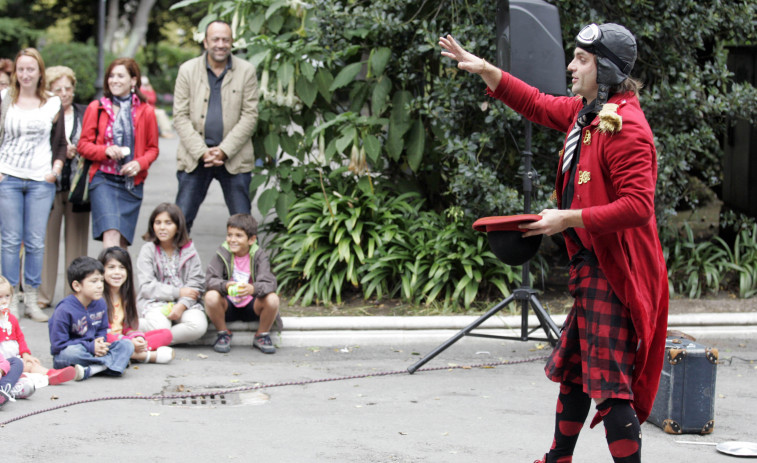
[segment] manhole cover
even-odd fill
[[[162,399],[162,405],[177,406],[204,407],[226,406],[261,405],[267,403],[270,399],[270,395],[257,391],[249,391],[226,393],[196,391],[191,393],[178,394],[174,397],[169,391],[164,394],[166,397]],[[191,395],[191,396],[182,397],[182,395]]]
[[[209,392],[207,393],[198,392],[196,393],[192,393],[192,397],[167,397],[162,400],[162,405],[187,406],[211,406],[234,405],[240,405],[241,401],[238,393],[228,393],[222,394]]]

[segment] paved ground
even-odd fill
[[[430,343],[399,342],[395,345],[356,344],[302,347],[282,346],[277,354],[268,356],[238,345],[228,354],[217,354],[208,347],[179,347],[174,362],[167,365],[136,365],[120,379],[95,377],[83,382],[44,388],[27,400],[9,404],[0,411],[0,422],[59,405],[105,397],[137,397],[133,399],[90,402],[46,412],[8,423],[1,429],[3,461],[145,461],[201,461],[338,462],[531,462],[550,445],[556,386],[545,379],[542,371],[543,361],[486,367],[450,368],[540,357],[546,353],[534,344],[466,337],[445,351],[412,376],[405,369],[436,346]],[[718,366],[715,432],[709,436],[670,436],[649,423],[643,425],[645,461],[726,462],[732,458],[718,454],[712,446],[677,443],[683,441],[715,443],[732,440],[756,441],[757,397],[753,384],[757,379],[755,365],[734,358],[757,359],[757,340],[751,339],[705,339],[706,344],[719,346],[722,358],[734,360]],[[591,462],[610,461],[601,427],[584,431],[579,442],[576,461]],[[45,325],[27,321],[23,323],[31,349],[50,365]],[[200,392],[215,405],[169,405],[150,396]],[[208,392],[258,386],[262,388],[222,394],[228,404]]]
[[[541,357],[547,352],[535,343],[474,338],[464,338],[426,365],[426,369],[409,376],[405,369],[438,345],[438,339],[399,332],[394,343],[389,332],[350,330],[341,339],[337,332],[324,337],[313,331],[310,338],[277,338],[280,348],[278,354],[268,357],[243,345],[242,335],[230,354],[219,355],[206,346],[180,347],[171,365],[135,365],[120,379],[94,377],[84,382],[40,389],[31,399],[7,405],[0,410],[2,461],[153,461],[248,461],[254,459],[279,462],[530,462],[539,457],[551,443],[556,385],[544,379],[542,361],[485,367],[451,368]],[[645,461],[726,462],[732,458],[717,453],[713,446],[679,443],[683,441],[707,443],[735,440],[756,441],[757,397],[752,381],[757,380],[756,365],[736,358],[757,360],[757,342],[751,332],[723,329],[699,335],[702,342],[719,347],[722,359],[732,359],[718,366],[715,433],[710,435],[669,436],[651,424],[643,424]],[[147,217],[157,203],[175,199],[175,140],[161,140],[161,155],[149,175],[137,234],[145,232]],[[226,208],[215,183],[196,223],[193,238],[205,263],[225,233]],[[595,462],[610,461],[601,427],[583,432],[578,444],[576,461]],[[32,351],[47,365],[51,364],[46,326],[23,319],[22,324]],[[152,397],[200,392],[210,404],[170,403]],[[51,407],[80,402],[85,403],[24,417]],[[90,242],[90,255],[97,255],[102,245]],[[126,399],[86,402],[107,397]]]

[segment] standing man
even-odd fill
[[[207,26],[203,43],[206,53],[185,63],[180,67],[175,86],[173,111],[175,128],[180,140],[177,156],[177,169],[178,189],[176,203],[185,215],[188,231],[191,227],[213,179],[219,180],[230,215],[251,212],[249,188],[254,159],[251,137],[257,120],[258,90],[255,68],[248,62],[231,55],[232,33],[230,26],[222,21],[213,21]]]
[[[641,83],[628,76],[636,59],[636,41],[628,30],[616,24],[590,25],[578,33],[574,57],[567,69],[572,74],[572,91],[578,97],[554,97],[543,93],[463,49],[451,36],[439,39],[443,55],[457,60],[459,69],[481,75],[491,96],[499,99],[531,121],[568,133],[560,158],[556,181],[557,209],[543,210],[541,220],[523,226],[526,236],[563,233],[571,260],[569,290],[576,299],[545,370],[549,379],[560,383],[553,445],[540,463],[571,463],[576,441],[594,400],[598,409],[591,426],[603,421],[610,453],[615,462],[641,462],[641,423],[649,416],[657,390],[663,362],[669,298],[666,267],[658,236],[654,208],[657,162],[653,136],[637,98]]]

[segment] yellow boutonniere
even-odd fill
[[[617,113],[618,105],[616,104],[607,103],[603,105],[602,109],[599,113],[599,118],[600,120],[598,129],[602,133],[614,134],[620,131],[622,127],[622,117]]]

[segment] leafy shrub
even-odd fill
[[[321,304],[341,303],[342,294],[350,289],[362,292],[364,297],[399,297],[407,302],[429,304],[439,301],[446,306],[469,306],[480,292],[495,291],[507,295],[511,286],[520,282],[520,275],[504,265],[489,251],[486,236],[472,230],[459,214],[446,221],[438,214],[421,210],[423,201],[415,192],[396,196],[384,189],[373,190],[369,177],[363,177],[356,183],[351,175],[346,175],[346,167],[326,174],[323,183],[313,182],[305,186],[308,196],[292,205],[288,216],[286,229],[276,234],[271,245],[278,250],[273,258],[273,265],[283,292],[293,294],[292,303],[310,304],[314,301]],[[334,190],[333,186],[344,188],[341,192]]]
[[[749,298],[757,295],[757,224],[750,227],[746,227],[742,228],[737,236],[732,250],[727,247],[728,261],[725,266],[735,274],[735,279],[738,285],[738,294],[740,298]]]
[[[83,104],[86,104],[94,100],[96,91],[95,86],[95,82],[97,78],[97,47],[91,43],[85,43],[73,42],[71,43],[52,43],[44,47],[40,52],[45,62],[45,66],[49,67],[57,65],[63,65],[67,66],[73,70],[77,79],[77,83],[75,93],[75,102]]]
[[[690,225],[685,223],[678,239],[668,250],[666,261],[668,266],[669,286],[671,295],[678,293],[691,298],[698,298],[705,293],[717,293],[726,275],[725,263],[728,256],[728,246],[720,237],[714,237],[712,242],[708,241],[696,242]]]
[[[418,211],[416,207],[416,214],[404,217],[399,226],[395,223],[385,222],[391,233],[392,239],[387,241],[366,264],[366,272],[361,281],[366,299],[376,292],[377,298],[385,294],[391,297],[398,297],[409,302],[428,305],[439,301],[445,306],[463,305],[467,309],[477,297],[506,296],[510,294],[509,288],[521,282],[520,273],[500,262],[489,249],[486,235],[473,231],[468,223],[462,219],[462,215],[451,213],[445,217],[429,211]]]
[[[241,47],[260,72],[261,100],[259,122],[253,137],[256,154],[265,164],[254,173],[253,186],[267,185],[257,204],[263,215],[274,207],[284,226],[297,202],[313,195],[304,188],[324,165],[348,165],[357,177],[368,173],[396,186],[400,194],[415,191],[425,200],[424,207],[437,213],[458,207],[468,224],[477,217],[521,212],[520,147],[524,135],[522,117],[484,95],[481,79],[457,69],[451,61],[441,57],[436,41],[441,34],[453,33],[469,51],[492,60],[497,49],[493,32],[496,2],[457,0],[445,2],[378,0],[370,2],[318,0],[308,3],[277,0],[191,0],[185,3],[209,5],[205,22],[220,17],[231,22]],[[696,208],[698,197],[691,194],[692,176],[712,187],[720,181],[721,138],[729,116],[757,119],[757,90],[747,84],[734,85],[726,65],[726,43],[748,43],[757,39],[757,2],[721,2],[714,4],[675,0],[600,3],[589,0],[550,0],[560,10],[566,56],[572,56],[576,31],[589,22],[620,22],[636,35],[640,55],[634,73],[647,84],[640,100],[656,137],[659,166],[656,211],[662,227],[682,203]],[[723,272],[719,248],[687,241],[680,245],[676,233],[661,236],[673,267],[670,273],[675,290],[697,295],[717,289],[716,273]],[[555,180],[557,154],[565,134],[535,127],[532,147],[535,171],[533,211],[554,205],[549,199]],[[405,284],[406,289],[370,280],[370,291],[423,299],[423,286]],[[408,250],[421,230],[408,228],[400,233]],[[434,277],[471,278],[468,272],[439,272]],[[465,294],[441,288],[435,295],[444,298]],[[408,269],[398,267],[383,270],[390,275],[408,275]],[[709,272],[700,280],[693,270]]]
[[[292,205],[289,213],[286,230],[275,237],[272,244],[278,251],[272,261],[282,291],[294,290],[293,303],[299,300],[305,306],[314,301],[323,304],[341,303],[342,293],[348,284],[356,288],[359,284],[359,269],[382,243],[375,220],[376,212],[381,206],[381,196],[370,194],[356,182],[343,191],[320,189],[318,184],[313,183],[308,186],[309,195]],[[335,179],[344,173],[344,168],[331,173],[330,178]]]
[[[176,78],[180,65],[186,61],[199,55],[200,53],[200,47],[181,47],[164,42],[160,42],[140,49],[135,59],[139,62],[143,74],[149,75],[151,85],[159,96],[166,94],[173,94]]]

